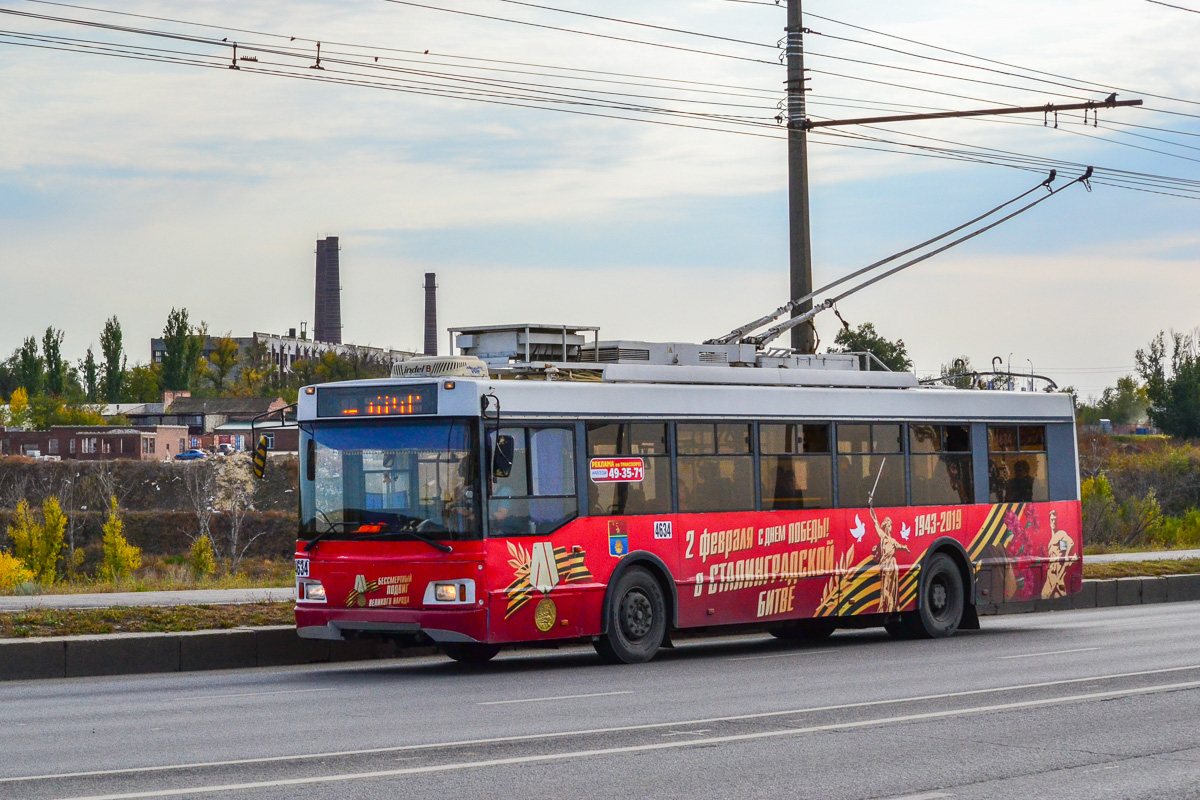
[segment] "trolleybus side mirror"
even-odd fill
[[[267,462],[268,444],[267,436],[264,434],[259,437],[253,455],[253,473],[256,478],[261,480],[264,476]]]
[[[490,472],[493,478],[507,478],[511,473],[514,457],[515,438],[510,435],[497,435],[491,454]]]

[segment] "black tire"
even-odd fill
[[[439,646],[445,655],[458,662],[469,664],[482,664],[488,662],[499,653],[500,647],[496,645],[473,643],[444,643]]]
[[[924,565],[917,611],[903,613],[899,621],[884,625],[887,632],[895,638],[906,639],[944,638],[954,635],[962,620],[966,601],[962,575],[955,561],[946,553],[935,553]]]
[[[655,656],[664,640],[667,628],[666,604],[661,586],[649,572],[639,567],[632,567],[623,573],[611,590],[608,608],[607,630],[595,642],[595,647],[603,662],[614,664],[630,664],[647,662]]]
[[[834,620],[824,619],[797,620],[785,625],[769,628],[768,633],[778,639],[788,641],[820,641],[829,637],[837,629]]]

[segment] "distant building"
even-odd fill
[[[185,393],[166,393],[165,402],[145,404],[138,408],[126,408],[121,415],[137,425],[168,425],[185,427],[188,435],[193,437],[213,434],[217,428],[229,422],[242,422],[249,423],[257,416],[284,408],[288,404],[281,398],[258,397],[240,398],[194,398]]]
[[[340,298],[341,287],[340,272],[340,249],[338,236],[316,241],[316,279],[315,292],[314,339],[323,342],[342,343],[342,332]]]
[[[229,378],[236,379],[241,367],[250,356],[256,346],[261,347],[277,371],[283,374],[290,373],[292,365],[299,360],[315,361],[328,351],[344,356],[374,360],[389,365],[412,358],[416,353],[408,351],[313,340],[302,335],[297,336],[295,329],[290,329],[287,335],[256,332],[251,337],[232,337],[239,347],[239,366]],[[163,338],[152,338],[151,343],[151,362],[160,365],[167,350]],[[208,337],[205,342],[204,355],[207,359],[215,352],[217,337]]]
[[[0,454],[36,456],[73,460],[101,461],[117,459],[151,461],[167,461],[188,448],[187,428],[183,426],[132,425],[128,426],[53,426],[47,431],[21,431],[0,429]]]

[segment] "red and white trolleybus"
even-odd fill
[[[1081,525],[1073,404],[1068,394],[922,387],[912,374],[861,369],[858,356],[793,356],[771,360],[745,346],[572,344],[563,328],[562,349],[539,363],[526,349],[491,364],[470,356],[406,362],[388,379],[322,385],[303,389],[299,397],[301,530],[296,552],[298,633],[313,639],[380,637],[436,643],[452,659],[482,662],[507,645],[590,639],[606,661],[647,661],[679,630],[755,624],[781,637],[824,637],[840,627],[882,626],[897,637],[943,637],[978,625],[978,611],[1008,602],[1061,597],[1081,589]]]

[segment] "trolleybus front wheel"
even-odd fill
[[[965,605],[965,595],[962,576],[955,561],[945,553],[935,553],[923,567],[924,576],[917,611],[903,613],[899,621],[884,625],[887,632],[895,638],[942,638],[951,636],[956,632],[962,619]]]
[[[476,664],[481,664],[489,661],[497,655],[500,650],[500,646],[477,643],[442,643],[440,647],[444,654],[450,658],[461,663]]]
[[[661,587],[650,573],[639,567],[632,567],[623,573],[613,588],[608,608],[607,631],[595,641],[595,647],[602,660],[608,663],[642,663],[651,660],[657,652],[664,639],[667,625],[666,605]]]

